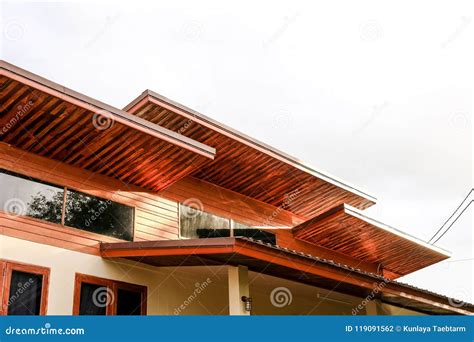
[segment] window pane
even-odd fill
[[[141,292],[131,291],[118,288],[117,315],[141,315]]]
[[[276,239],[275,234],[262,230],[250,227],[250,226],[245,224],[234,221],[233,226],[234,237],[247,237],[262,241],[267,243],[276,244]]]
[[[8,300],[8,315],[40,315],[41,297],[43,276],[41,275],[24,272],[13,270],[11,277],[10,290]]]
[[[222,237],[226,237],[230,236],[230,219],[224,218],[189,207],[181,204],[180,207],[180,220],[181,236],[189,238],[199,238]]]
[[[106,315],[106,308],[110,301],[110,291],[107,287],[99,285],[86,283],[81,283],[81,294],[80,300],[79,315]]]
[[[103,199],[72,190],[68,190],[66,202],[65,224],[68,226],[92,232],[114,237],[125,240],[132,241],[133,237],[133,218],[134,208],[108,200]]]
[[[61,223],[61,217],[63,198],[63,188],[35,180],[4,170],[0,170],[0,183],[1,187],[0,196],[0,209],[18,215],[24,215],[56,223]]]

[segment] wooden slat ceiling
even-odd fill
[[[365,216],[358,210],[346,205],[342,205],[300,224],[292,229],[294,238],[331,249],[364,261],[380,264],[384,271],[389,271],[393,276],[389,278],[405,275],[448,258],[448,252],[417,239]]]
[[[293,158],[262,143],[256,141],[248,137],[168,99],[150,91],[146,91],[124,109],[137,116],[215,148],[217,153],[214,161],[193,172],[192,176],[234,191],[244,195],[287,210],[305,218],[309,218],[319,214],[339,204],[346,203],[363,210],[376,202],[374,198],[318,171],[309,168]]]
[[[148,189],[159,191],[189,174],[211,160],[214,154],[213,149],[142,120],[146,125],[139,122],[130,114],[120,111],[122,116],[117,116],[108,108],[104,109],[91,105],[89,98],[84,101],[75,97],[77,93],[60,91],[62,88],[39,77],[2,62],[0,70],[0,141],[33,153],[121,180],[125,185],[132,184]],[[100,120],[113,119],[112,127],[100,130]],[[133,120],[127,121],[125,116],[130,116]],[[104,114],[101,118],[95,113]],[[36,76],[40,80],[33,80]]]

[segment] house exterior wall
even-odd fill
[[[202,210],[246,224],[260,226],[291,227],[300,223],[304,220],[282,208],[278,208],[195,178],[188,177],[174,184],[165,190],[158,193],[123,183],[113,178],[96,174],[14,148],[0,142],[0,167],[44,181],[79,190],[89,194],[131,206],[135,208],[134,241],[179,239],[179,203],[188,201],[198,204]],[[7,215],[0,207],[0,222],[1,234],[91,254],[99,255],[99,242],[119,242],[121,240],[22,216]],[[289,229],[273,229],[279,245],[315,255],[372,272],[377,272],[377,265],[354,259],[339,253],[294,239]]]
[[[0,259],[50,268],[47,315],[71,315],[73,308],[75,274],[80,273],[102,278],[130,283],[147,287],[147,315],[229,315],[229,307],[227,266],[197,267],[171,267],[159,268],[123,259],[112,261],[106,260],[98,256],[2,235],[0,235]],[[352,308],[357,306],[363,299],[330,291],[324,289],[249,271],[249,293],[253,300],[253,315],[350,315]],[[284,306],[275,297],[282,287],[291,294],[291,302]],[[390,306],[390,314],[417,314],[411,311]],[[357,313],[364,316],[365,308]]]
[[[147,309],[147,315],[228,315],[228,302],[227,277],[217,268],[206,268],[202,267],[190,269],[185,267],[173,268],[158,268],[126,260],[109,261],[97,256],[15,238],[0,235],[0,259],[18,262],[50,268],[47,315],[72,315],[73,305],[75,274],[80,273],[108,279],[146,286],[148,290]],[[205,288],[194,299],[195,291],[199,285],[205,284]]]

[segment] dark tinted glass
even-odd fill
[[[81,295],[80,300],[79,315],[106,315],[106,307],[110,300],[114,300],[110,296],[111,292],[105,287],[100,285],[84,283],[81,283]]]
[[[195,209],[185,205],[180,205],[180,222],[181,236],[189,238],[198,238],[221,237],[226,237],[230,236],[230,220],[208,213]]]
[[[276,245],[276,239],[275,234],[262,230],[251,227],[245,224],[233,221],[233,232],[235,237],[247,237],[252,238],[256,240],[260,240],[264,242]]]
[[[7,212],[17,215],[24,215],[56,223],[61,223],[61,219],[63,198],[63,188],[28,178],[24,176],[9,172],[5,170],[0,170],[0,208]]]
[[[117,315],[141,315],[141,293],[139,292],[131,291],[122,289],[118,289],[117,311]]]
[[[9,296],[8,301],[8,315],[39,315],[40,313],[42,285],[43,276],[41,275],[18,271],[13,270],[12,272]]]
[[[96,233],[110,236],[125,240],[132,241],[133,233],[133,224],[134,208],[108,200],[103,199],[76,191],[68,190],[66,202],[65,225]]]

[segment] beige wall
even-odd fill
[[[186,307],[180,311],[180,315],[209,315],[228,314],[228,297],[226,269],[217,267],[171,268],[157,268],[124,260],[118,262],[106,261],[100,257],[0,235],[0,258],[20,262],[51,268],[47,314],[52,315],[68,315],[72,314],[75,272],[147,286],[149,294],[147,312],[152,315],[173,315],[176,309],[182,305]],[[195,286],[204,282],[210,279],[209,285],[197,295]],[[187,302],[185,301],[195,293],[196,297]]]
[[[159,268],[122,259],[109,261],[97,256],[0,235],[0,258],[51,268],[47,314],[52,315],[70,315],[72,312],[75,272],[147,286],[148,290],[148,303],[147,311],[149,315],[225,315],[229,314],[228,303],[228,280],[227,266],[199,267]],[[249,271],[249,291],[253,301],[253,315],[351,315],[354,307],[361,303],[362,299],[283,279]],[[399,315],[416,315],[420,313],[386,304],[382,304],[382,314]],[[276,305],[272,304],[272,291],[283,288],[291,295],[291,304],[279,306],[282,302],[275,299],[276,291],[273,298]],[[357,313],[365,316],[366,310],[362,309]],[[197,290],[203,283],[207,284],[203,290]]]

